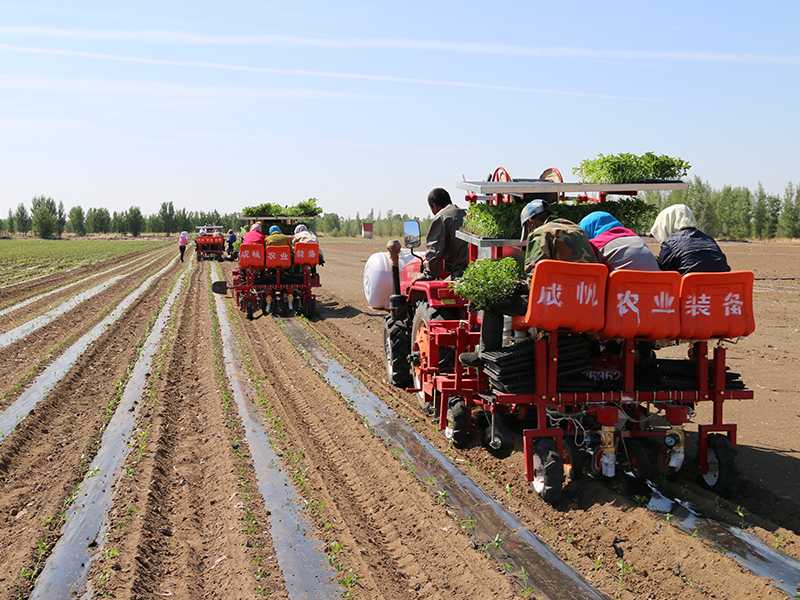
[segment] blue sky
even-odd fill
[[[316,196],[325,211],[353,215],[375,209],[424,215],[428,190],[443,186],[463,205],[457,179],[480,180],[502,165],[515,177],[534,177],[552,165],[573,181],[572,169],[584,159],[619,152],[668,154],[691,162],[690,177],[699,176],[715,187],[763,185],[767,192],[780,195],[788,182],[800,183],[799,137],[800,47],[796,39],[800,4],[794,1],[740,2],[428,2],[223,2],[219,1],[0,2],[0,215],[41,193],[72,205],[123,210],[135,204],[149,215],[166,200],[191,210],[230,212],[265,201],[289,204]]]

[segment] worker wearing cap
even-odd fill
[[[524,269],[529,281],[538,260],[543,259],[593,263],[598,261],[593,248],[587,236],[579,226],[568,220],[554,216],[547,201],[537,199],[530,202],[523,208],[520,217],[522,228],[521,241],[527,240]],[[479,353],[501,349],[502,343],[503,317],[523,315],[527,312],[528,298],[528,289],[517,293],[511,303],[501,306],[484,310],[481,331],[480,351],[463,353],[458,357],[463,365],[471,367],[483,367],[483,361]]]

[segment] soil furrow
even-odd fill
[[[104,417],[107,410],[112,410],[118,381],[123,380],[138,352],[137,345],[144,341],[148,328],[177,273],[177,268],[155,282],[80,358],[67,376],[57,384],[0,447],[0,547],[6,549],[0,560],[0,598],[24,597],[33,577],[29,573],[37,571],[59,533],[61,513],[68,506],[94,454],[105,422]],[[74,338],[73,332],[83,324],[73,320],[63,337]],[[159,267],[157,263],[151,267],[153,273]]]
[[[102,292],[80,304],[43,327],[31,333],[0,350],[0,363],[4,365],[5,376],[0,384],[0,408],[9,405],[31,380],[55,358],[61,354],[71,342],[90,329],[120,302],[129,293],[151,275],[164,267],[170,259],[166,256],[150,265],[134,271]],[[126,346],[121,341],[111,338],[110,343],[119,352],[125,352]],[[142,302],[141,298],[136,302]]]
[[[138,439],[147,438],[130,456],[126,465],[128,473],[117,490],[111,520],[113,528],[103,547],[115,549],[111,577],[102,577],[108,570],[100,561],[94,565],[91,577],[95,589],[102,589],[118,598],[148,598],[161,595],[198,598],[253,598],[259,591],[273,598],[287,597],[269,534],[268,517],[256,487],[254,471],[238,419],[224,410],[226,388],[221,386],[214,365],[218,356],[213,337],[214,324],[209,308],[208,266],[200,265],[193,271],[174,318],[173,334],[163,356],[163,364],[152,386],[152,394],[141,408]]]
[[[71,270],[55,273],[42,278],[38,278],[3,287],[2,304],[0,308],[6,309],[11,307],[19,302],[54,289],[65,286],[91,275],[102,272],[122,264],[156,256],[160,253],[168,254],[173,257],[175,252],[168,252],[162,248],[152,248],[145,250],[141,250],[79,267]],[[48,310],[45,308],[37,307],[37,310]]]
[[[625,574],[625,588],[644,595],[655,583],[664,594],[655,598],[700,597],[709,592],[732,598],[740,596],[743,583],[748,590],[759,589],[762,597],[782,597],[781,592],[743,569],[730,558],[724,556],[725,549],[714,548],[678,530],[664,521],[664,517],[639,507],[633,499],[637,492],[623,483],[618,492],[611,489],[612,483],[605,484],[591,479],[570,483],[564,495],[572,500],[554,507],[542,502],[524,482],[524,465],[519,450],[505,460],[495,459],[481,447],[475,430],[466,449],[458,451],[473,478],[502,503],[510,507],[559,554],[609,595],[616,595],[619,590],[620,558],[614,544],[615,540],[626,539],[617,544],[628,566],[634,566],[634,570]],[[414,395],[402,393],[386,384],[384,366],[372,352],[328,319],[313,321],[311,326],[326,337],[341,355],[353,362],[349,367],[371,390],[401,413],[420,416]],[[800,544],[796,535],[769,522],[762,522],[762,527],[752,527],[754,533],[771,545],[775,543],[777,532],[781,532],[783,548],[793,554]],[[419,421],[427,438],[442,451],[447,450],[447,442],[434,424]],[[713,496],[684,480],[682,495],[713,503]],[[717,500],[718,513],[714,517],[727,516],[727,522],[738,525],[742,519],[735,513],[736,507]],[[737,573],[737,578],[719,579],[718,572]],[[335,306],[340,302],[332,295],[330,303]],[[670,491],[681,489],[675,484]]]
[[[333,527],[327,542],[329,551],[344,542],[347,568],[362,577],[357,594],[363,593],[372,598],[434,597],[477,596],[506,598],[516,594],[514,587],[491,559],[473,549],[457,524],[412,477],[388,448],[371,434],[340,397],[315,375],[271,318],[242,324],[251,348],[259,348],[263,354],[251,357],[259,362],[260,376],[268,383],[288,439],[304,450],[300,468],[307,469],[305,485],[314,501],[324,500],[324,520]],[[296,453],[298,449],[284,449],[285,453]]]

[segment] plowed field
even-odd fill
[[[455,518],[446,498],[415,477],[393,449],[366,427],[345,396],[325,382],[288,338],[279,320],[259,313],[252,322],[236,309],[220,315],[210,286],[213,279],[230,279],[234,263],[176,262],[174,244],[3,289],[0,336],[50,313],[49,322],[0,348],[0,420],[29,396],[36,407],[14,421],[0,441],[0,598],[82,597],[86,591],[117,598],[309,598],[295,582],[315,577],[331,579],[333,595],[361,598],[541,598],[534,581],[527,589],[486,548],[493,541],[474,538],[468,523]],[[521,438],[510,458],[499,460],[485,452],[476,432],[465,449],[451,449],[434,423],[420,412],[415,397],[386,384],[381,345],[382,314],[367,307],[360,287],[364,261],[385,242],[322,240],[325,255],[317,317],[303,325],[345,368],[542,540],[568,565],[610,598],[787,598],[787,593],[738,564],[726,549],[676,526],[667,515],[641,507],[641,491],[621,477],[606,482],[587,477],[567,484],[564,498],[551,507],[525,485]],[[728,350],[728,362],[755,393],[755,400],[726,403],[726,420],[738,423],[738,458],[742,473],[736,493],[722,500],[699,488],[693,474],[696,424],[711,421],[703,406],[690,424],[687,463],[677,480],[659,483],[667,493],[693,503],[708,518],[746,531],[790,558],[800,559],[800,405],[797,400],[799,283],[794,278],[800,270],[800,244],[722,243],[733,269],[754,270],[757,332]],[[86,538],[85,580],[73,593],[62,584],[44,585],[43,573],[83,497],[93,461],[105,445],[124,457],[108,488],[110,501],[100,533]],[[276,464],[297,496],[294,504],[319,549],[323,570],[311,564],[277,524],[293,517],[263,495],[268,484],[257,463],[264,443],[247,433],[252,416],[242,415],[225,361],[221,320],[230,319],[236,348],[236,376],[248,382],[246,399],[269,436]],[[124,307],[55,382],[43,384],[43,376],[118,307]],[[128,408],[123,391],[135,382],[134,368],[148,351],[154,357],[143,378],[141,395]],[[111,420],[129,415],[135,422],[126,439],[103,438]],[[59,315],[58,306],[118,275],[118,280]],[[161,311],[167,311],[166,327],[155,344],[147,340]],[[664,356],[685,357],[686,346],[663,350]],[[94,273],[98,277],[65,287]]]

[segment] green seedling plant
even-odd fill
[[[622,561],[617,562],[617,566],[619,567],[620,571],[618,575],[618,589],[617,598],[621,597],[622,590],[624,589],[624,577],[634,568],[626,565],[624,560],[620,560]]]
[[[745,522],[744,517],[746,513],[742,508],[741,506],[737,506],[736,511],[735,509],[736,514],[740,516],[740,527],[741,529],[745,529]]]
[[[601,559],[597,558],[594,563],[591,572],[592,581],[594,579],[601,565]]]
[[[572,536],[566,534],[565,539],[565,546],[562,550],[565,552],[567,561],[569,562],[570,560],[570,550],[572,546],[572,542],[573,540]]]
[[[460,521],[460,525],[461,529],[465,531],[470,530],[468,531],[474,532],[476,523],[476,519],[472,517],[468,517]]]
[[[775,548],[776,550],[784,546],[785,538],[784,536],[779,533],[775,533]]]
[[[493,541],[488,543],[483,546],[483,551],[488,553],[489,548],[493,547],[493,551],[497,551],[502,540],[502,539],[499,533],[497,533]]]

